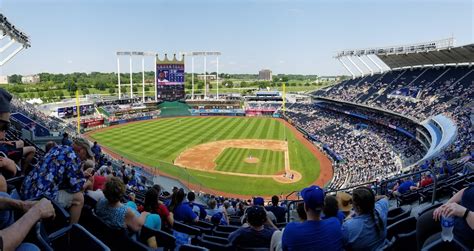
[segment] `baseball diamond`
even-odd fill
[[[177,117],[125,124],[91,132],[88,136],[93,139],[98,141],[106,150],[153,169],[160,174],[175,177],[198,189],[211,189],[218,192],[243,195],[260,195],[264,196],[279,193],[288,193],[302,188],[313,183],[324,185],[333,174],[329,163],[325,168],[325,178],[318,179],[321,175],[321,158],[330,163],[326,158],[293,127],[282,120],[270,118],[208,117]]]

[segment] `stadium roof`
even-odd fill
[[[403,68],[430,66],[439,66],[451,64],[474,64],[474,44],[470,44],[462,46],[454,47],[454,38],[440,40],[413,44],[384,47],[378,47],[362,49],[356,49],[344,50],[337,52],[335,58],[339,60],[346,69],[351,74],[353,78],[370,74]]]
[[[425,52],[420,52],[397,54],[377,55],[386,65],[392,69],[397,68],[417,66],[436,65],[452,64],[473,63],[474,61],[474,44],[470,44],[462,46],[438,50]]]

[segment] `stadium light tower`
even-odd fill
[[[0,58],[0,67],[4,65],[22,50],[31,47],[30,40],[28,36],[23,32],[19,30],[13,25],[12,25],[4,15],[0,13],[0,40],[6,39],[10,39],[10,41],[0,48],[0,55],[2,55],[2,58]],[[6,50],[12,47],[15,43],[19,43],[21,45],[15,49],[11,52],[7,54],[3,54]]]
[[[197,56],[203,56],[204,58],[204,73],[205,93],[205,97],[206,99],[208,95],[208,91],[207,76],[208,76],[206,72],[207,70],[207,56],[216,56],[216,71],[217,77],[216,75],[217,85],[217,93],[216,98],[219,99],[219,77],[218,72],[219,66],[218,68],[219,61],[218,59],[221,54],[221,52],[191,52],[189,53],[185,53],[186,56],[191,56],[191,60],[192,66],[191,65],[192,73],[192,90],[191,99],[194,99],[194,89],[195,91],[194,82],[194,57]]]
[[[142,101],[145,102],[145,77],[144,68],[145,70],[144,61],[145,57],[154,57],[155,59],[154,72],[155,70],[155,81],[156,81],[156,58],[157,54],[153,52],[147,52],[127,51],[123,51],[119,52],[116,52],[117,60],[117,64],[118,95],[119,99],[123,98],[122,97],[121,94],[121,90],[120,67],[120,56],[129,56],[130,80],[130,97],[133,98],[133,78],[132,57],[137,56],[142,58]],[[155,93],[155,100],[157,99],[156,92]],[[155,86],[156,86],[156,82],[155,82]]]

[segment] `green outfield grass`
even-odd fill
[[[125,158],[155,167],[160,172],[164,172],[180,179],[184,182],[225,192],[246,195],[270,195],[290,192],[301,189],[316,180],[319,175],[319,162],[305,146],[296,139],[291,130],[278,120],[269,118],[189,117],[182,118],[171,118],[127,124],[111,128],[104,131],[92,133],[91,137]],[[300,172],[303,177],[298,183],[283,184],[275,181],[271,178],[261,178],[234,176],[195,170],[183,169],[172,164],[174,159],[187,148],[207,142],[229,139],[272,139],[283,140],[288,139],[290,163],[291,168]]]
[[[226,148],[219,156],[216,161],[216,170],[230,172],[238,173],[261,174],[266,174],[271,175],[284,170],[284,151],[279,151],[256,149],[232,148]],[[250,157],[259,159],[259,163],[248,163],[244,161],[245,159]]]

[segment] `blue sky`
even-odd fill
[[[19,73],[26,74],[41,72],[65,73],[78,71],[83,72],[99,71],[110,72],[117,70],[115,52],[119,50],[131,50],[165,52],[171,53],[197,51],[219,51],[223,53],[219,60],[219,71],[234,73],[257,73],[259,69],[270,68],[275,73],[314,74],[322,75],[347,74],[342,67],[333,57],[336,51],[343,49],[394,45],[435,40],[454,36],[458,45],[473,43],[474,4],[472,0],[392,0],[357,0],[350,1],[332,0],[274,0],[128,0],[0,0],[0,10],[10,21],[30,35],[33,47],[23,51],[0,70],[0,75]],[[215,58],[208,57],[208,71],[215,71]],[[122,58],[121,71],[128,71],[128,58]],[[195,69],[200,72],[203,68],[202,59],[196,59]],[[136,59],[132,67],[137,70],[141,69],[141,61]],[[154,69],[150,58],[146,63],[146,70]],[[186,65],[187,71],[191,70],[189,58]]]

